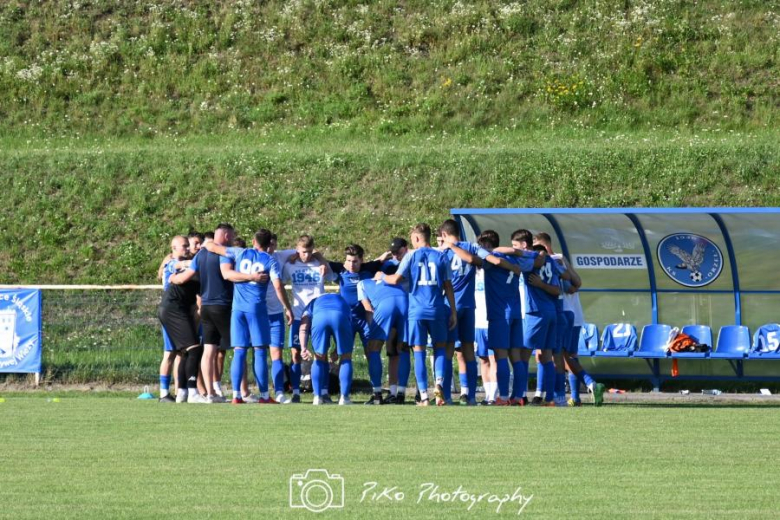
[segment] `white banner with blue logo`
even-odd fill
[[[41,373],[42,336],[41,329],[41,291],[37,289],[28,290],[0,290],[0,373]]]

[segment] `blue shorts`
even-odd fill
[[[353,352],[354,334],[351,323],[348,321],[347,317],[337,312],[329,312],[316,314],[312,317],[311,330],[311,341],[314,352],[320,355],[324,355],[328,353],[331,343],[331,338],[335,338],[337,349],[337,353],[341,355]]]
[[[430,335],[432,344],[442,343],[446,343],[447,337],[447,319],[431,320],[424,320],[408,319],[407,343],[411,346],[424,346],[428,345],[428,336]]]
[[[474,343],[475,337],[475,311],[474,307],[469,309],[457,309],[457,326],[452,330],[448,330],[447,343],[453,343],[459,342],[464,343]]]
[[[557,341],[556,352],[568,352],[571,335],[571,329],[573,325],[574,313],[570,311],[565,311],[557,314]]]
[[[390,331],[395,327],[397,336],[403,342],[405,342],[406,336],[408,305],[408,298],[390,298],[382,301],[374,310],[373,320],[369,330],[368,339],[375,340],[386,341],[390,335]]]
[[[299,332],[301,321],[300,319],[294,319],[291,326],[289,333],[288,343],[288,347],[297,349],[301,349],[299,334]]]
[[[493,349],[489,348],[488,337],[488,329],[484,328],[485,329],[475,329],[475,336],[476,352],[477,356],[482,357],[487,357],[494,354]]]
[[[488,334],[490,338],[490,343],[493,350],[499,349],[504,350],[512,348],[522,348],[524,345],[523,328],[523,320],[518,318],[515,319],[508,318],[504,319],[488,319]]]
[[[523,330],[524,348],[531,349],[554,350],[557,342],[557,334],[555,330],[556,324],[556,313],[526,313]]]
[[[270,328],[270,346],[278,348],[284,348],[285,322],[285,317],[284,313],[279,313],[277,314],[269,315],[268,317]]]
[[[579,339],[581,330],[581,326],[572,326],[571,334],[569,342],[566,348],[566,352],[570,354],[570,357],[577,357],[578,355]]]
[[[354,335],[356,332],[359,336],[363,346],[365,348],[367,345],[370,327],[369,327],[368,323],[364,317],[358,317],[353,314],[351,318],[351,324],[353,331],[353,341],[354,339]]]
[[[176,351],[176,349],[173,344],[164,326],[162,328],[162,333],[164,345],[164,351],[167,352]]]
[[[268,346],[270,342],[270,328],[268,316],[265,312],[248,312],[233,310],[231,313],[231,342],[234,347],[255,347]]]

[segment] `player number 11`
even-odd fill
[[[428,268],[426,270],[426,265],[422,262],[417,262],[420,269],[420,277],[418,285],[423,286],[437,286],[436,271],[436,264],[433,262],[428,262],[427,266]]]

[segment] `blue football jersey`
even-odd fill
[[[507,270],[486,262],[483,264],[484,276],[485,298],[488,320],[507,319],[521,319],[521,307],[519,287],[520,277],[512,271]],[[512,264],[519,265],[519,261],[517,257],[505,255],[500,253],[490,253],[495,256],[503,259]]]
[[[445,282],[451,279],[450,265],[442,253],[430,247],[423,247],[406,254],[398,268],[397,274],[400,274],[410,282],[409,313],[409,320],[431,320],[447,318],[447,308],[444,302],[443,287]]]
[[[394,258],[390,258],[381,265],[381,271],[386,274],[395,274],[401,262]],[[404,278],[399,285],[408,293],[410,289],[409,280]]]
[[[541,288],[534,287],[528,283],[528,277],[524,277],[526,300],[526,308],[528,313],[557,313],[556,300],[559,298],[548,293]],[[555,263],[555,261],[548,256],[545,260],[543,267],[533,269],[533,273],[538,275],[544,283],[551,285],[560,286],[559,277],[559,270]]]
[[[637,344],[637,336],[635,326],[626,323],[610,324],[604,330],[602,340],[602,350],[607,351],[635,351]]]
[[[170,284],[170,279],[173,274],[175,274],[175,266],[178,261],[175,259],[171,259],[166,263],[164,267],[163,278],[163,290],[167,289]]]
[[[274,258],[268,253],[254,249],[247,249],[230,246],[227,250],[227,258],[233,261],[235,271],[245,274],[252,274],[266,271],[272,281],[280,278],[280,272],[278,264]],[[234,290],[233,309],[245,312],[266,312],[266,295],[269,283],[246,282],[234,284]]]
[[[780,324],[773,323],[775,324],[766,324],[759,328],[754,335],[754,339],[753,352],[768,353],[780,351]]]
[[[470,264],[464,261],[450,249],[445,249],[442,253],[450,265],[450,269],[452,274],[452,282],[456,306],[457,309],[466,309],[475,308],[475,280],[476,268]],[[478,245],[463,241],[456,242],[456,246],[476,256],[481,248]],[[445,304],[449,305],[448,301],[445,300]]]
[[[318,296],[309,302],[303,311],[302,317],[308,316],[312,316],[316,313],[339,315],[347,317],[347,324],[351,327],[348,320],[351,310],[348,304],[339,294],[327,293]]]
[[[358,283],[362,280],[373,278],[374,274],[381,268],[381,264],[378,262],[363,263],[359,272],[355,273],[347,271],[342,263],[334,262],[330,262],[331,269],[334,274],[339,285],[339,293],[353,310],[362,307],[359,302],[357,289]]]
[[[382,301],[392,298],[400,297],[401,298],[408,298],[408,294],[403,289],[400,285],[395,285],[387,284],[380,280],[367,279],[359,282],[357,288],[358,296],[359,300],[368,299],[371,303],[373,307],[377,307]]]

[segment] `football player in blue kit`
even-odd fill
[[[312,366],[313,405],[327,404],[323,397],[327,390],[329,369],[328,353],[331,345],[331,339],[335,340],[337,353],[340,361],[339,375],[340,391],[339,405],[351,405],[350,394],[353,376],[352,355],[354,343],[354,334],[351,323],[351,308],[339,294],[323,294],[311,300],[302,313],[299,330],[299,337],[302,348],[302,357],[309,360],[312,356],[307,346],[310,335],[315,360]]]
[[[571,390],[571,399],[567,401],[567,406],[581,406],[579,393],[580,384],[584,384],[594,396],[594,404],[599,407],[603,402],[604,385],[595,381],[582,366],[578,358],[578,347],[580,330],[584,322],[582,307],[579,300],[578,292],[582,282],[578,274],[562,255],[556,255],[552,248],[552,240],[547,233],[542,232],[534,235],[534,245],[543,245],[551,257],[562,262],[569,274],[570,280],[564,280],[562,285],[563,295],[562,307],[563,311],[558,317],[559,321],[559,342],[562,347],[563,360],[569,372],[569,382]],[[566,396],[560,397],[564,391],[565,381],[561,381],[556,363],[556,392],[562,401]]]
[[[523,327],[519,286],[521,273],[527,273],[542,263],[536,253],[517,252],[510,248],[504,248],[506,252],[498,252],[499,236],[495,231],[487,230],[478,239],[487,247],[479,250],[478,254],[484,268],[485,295],[488,324],[488,337],[490,348],[494,351],[497,366],[496,373],[499,394],[494,405],[505,406],[512,404],[523,404],[520,400],[509,401],[510,362],[514,373],[514,389],[516,394],[523,384],[527,384],[528,365],[524,355]],[[473,262],[473,258],[456,246],[449,246],[460,256]]]
[[[361,280],[358,285],[358,298],[364,308],[369,328],[367,353],[369,376],[372,386],[372,398],[365,404],[374,405],[384,404],[381,391],[382,371],[381,351],[382,345],[391,340],[394,331],[396,337],[404,337],[408,312],[408,293],[399,285],[386,284],[381,280]],[[396,404],[403,404],[405,390],[405,386],[400,389],[401,397],[396,399]]]
[[[382,275],[385,282],[391,284],[399,284],[403,279],[409,280],[410,288],[409,292],[408,343],[413,347],[415,359],[415,373],[420,394],[419,406],[429,405],[426,357],[427,336],[431,337],[434,347],[436,389],[435,390],[436,404],[442,407],[445,403],[443,391],[444,366],[447,336],[447,331],[457,326],[457,316],[454,295],[452,287],[450,266],[442,253],[430,247],[431,229],[429,225],[422,223],[412,227],[410,239],[414,250],[406,255],[401,262],[396,273],[391,275]],[[449,304],[449,318],[448,307],[444,302],[445,294]]]
[[[285,343],[285,320],[284,308],[275,291],[269,290],[266,294],[266,304],[271,333],[270,345],[271,365],[271,376],[274,388],[276,402],[283,404],[288,404],[292,401],[284,395],[284,372],[283,351]],[[268,250],[280,266],[285,265],[290,257],[296,253],[296,249],[277,250],[278,242],[276,233],[272,233],[271,241]]]
[[[267,350],[270,343],[270,328],[266,305],[266,295],[268,283],[247,282],[235,284],[231,318],[231,338],[234,349],[234,356],[231,368],[231,377],[233,384],[233,404],[243,404],[240,383],[244,375],[247,351],[249,347],[254,347],[254,372],[259,387],[261,404],[276,404],[274,400],[270,398],[268,386],[268,355]],[[272,233],[265,228],[254,234],[252,250],[233,247],[226,248],[212,243],[203,246],[209,251],[220,255],[232,261],[239,273],[249,275],[268,273],[273,288],[284,307],[289,325],[292,321],[292,312],[282,283],[279,265],[267,251],[271,243]]]
[[[460,233],[458,223],[451,219],[447,219],[439,228],[444,248],[443,253],[450,264],[452,275],[452,282],[459,325],[448,333],[445,367],[445,374],[443,385],[446,401],[451,402],[452,366],[452,359],[457,341],[459,344],[459,353],[466,365],[465,382],[461,380],[461,387],[467,387],[466,401],[462,404],[475,405],[478,368],[474,350],[475,334],[475,280],[476,268],[456,254],[448,245],[453,244],[477,258],[477,254],[480,246],[460,240]]]
[[[390,404],[405,404],[405,392],[411,370],[411,361],[408,343],[406,336],[399,336],[392,330],[391,336],[386,343],[386,352],[388,359],[388,379],[390,394],[386,401]],[[395,274],[401,261],[408,252],[408,243],[403,237],[396,237],[391,240],[389,248],[390,257],[383,264],[381,269],[384,274]],[[402,280],[401,287],[408,293],[409,285],[407,280]]]
[[[339,286],[339,294],[345,299],[352,310],[352,316],[351,321],[354,332],[358,334],[365,352],[368,344],[369,325],[366,320],[366,312],[358,297],[358,283],[362,280],[373,278],[376,273],[380,271],[383,263],[390,255],[385,254],[370,262],[364,262],[364,250],[359,244],[350,244],[345,249],[345,259],[343,263],[337,262],[328,262]]]

